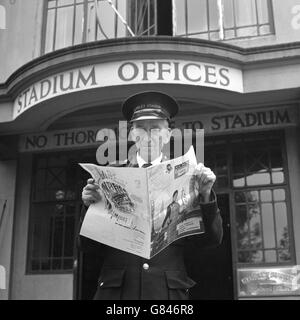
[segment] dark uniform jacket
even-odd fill
[[[98,283],[97,290],[93,299],[100,300],[157,300],[178,299],[183,300],[188,299],[189,289],[196,284],[186,273],[183,254],[185,246],[193,246],[195,254],[201,254],[201,248],[220,244],[223,235],[222,226],[222,221],[217,204],[216,194],[212,191],[211,198],[209,203],[200,203],[205,229],[205,233],[183,238],[176,241],[149,260],[99,243],[82,236],[78,236],[78,240],[79,249],[85,251],[97,251],[102,250],[105,256]],[[122,166],[134,167],[138,166],[135,160],[127,163]],[[84,218],[81,217],[81,224]]]

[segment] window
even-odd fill
[[[274,33],[272,19],[272,5],[270,0],[175,0],[174,13],[174,35],[192,37],[211,40],[224,40],[247,37],[255,37]]]
[[[6,29],[6,10],[4,6],[2,5],[0,5],[0,29]]]
[[[157,34],[156,13],[156,0],[132,0],[128,2],[129,4],[129,8],[128,13],[129,17],[130,25],[134,34],[134,35],[138,36],[153,35]]]
[[[269,136],[266,134],[263,140],[247,140],[243,139],[234,141],[232,145],[232,168],[233,174],[232,179],[234,191],[237,243],[238,257],[238,262],[243,263],[286,263],[291,262],[290,234],[288,224],[288,193],[286,172],[284,169],[284,151],[282,140],[278,137]]]
[[[230,177],[229,166],[228,155],[227,140],[218,139],[213,142],[205,145],[205,159],[206,166],[210,167],[216,175],[217,179],[215,183],[214,187],[218,189],[219,191],[223,189],[228,189],[230,186]]]
[[[70,154],[71,153],[47,154],[36,156],[34,163],[33,171],[35,175],[33,179],[31,208],[30,219],[29,244],[27,270],[31,273],[67,272],[72,270],[73,266],[75,238],[80,210],[82,205],[80,197],[82,189],[86,182],[87,176],[79,166],[78,161],[89,162],[94,161],[95,152],[89,153],[82,152],[82,154],[77,152]]]
[[[99,1],[91,0],[47,0],[46,21],[44,51],[45,53],[62,48],[86,42],[126,36],[128,31],[117,14],[126,19],[126,10],[127,2],[124,0],[112,0],[113,7],[108,2],[103,0]],[[115,7],[116,11],[112,8]]]
[[[160,0],[49,0],[46,2],[44,36],[43,41],[43,53],[51,52],[58,49],[83,43],[93,41],[132,36],[174,35],[212,40],[224,40],[247,37],[257,37],[274,33],[272,17],[272,4],[270,0]]]
[[[92,41],[131,36],[147,36],[157,34],[156,14],[157,10],[156,0],[113,0],[109,1],[105,0],[48,0],[47,4],[45,21],[46,19],[43,53],[51,52],[58,49],[78,44]]]
[[[205,146],[205,163],[216,173],[217,179],[215,186],[217,192],[228,192],[232,194],[235,225],[233,225],[235,237],[237,262],[244,265],[263,264],[290,264],[294,261],[290,217],[289,193],[287,172],[285,163],[283,137],[279,134],[272,134],[266,133],[262,135],[258,134],[224,138],[209,139]]]

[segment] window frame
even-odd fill
[[[223,40],[221,37],[221,29],[219,28],[214,30],[210,28],[210,11],[209,0],[205,0],[206,2],[206,13],[207,21],[206,25],[207,27],[205,31],[193,32],[188,33],[188,0],[181,0],[185,2],[184,4],[184,20],[185,32],[182,34],[173,34],[173,36],[180,37],[192,38],[196,35],[207,35],[207,39],[204,36],[203,38],[199,37],[199,39],[203,39],[210,41],[224,41],[222,42],[244,39],[260,38],[263,37],[273,35],[275,34],[274,13],[272,0],[267,0],[268,23],[260,23],[259,18],[257,0],[254,0],[255,2],[256,23],[254,24],[243,26],[237,26],[235,7],[235,3],[239,0],[232,0],[233,27],[229,28],[224,28],[224,20],[222,30],[223,36]],[[255,35],[237,36],[237,30],[242,29],[248,28],[250,27],[256,27],[257,34]],[[270,29],[270,32],[265,34],[260,34],[259,28],[264,25],[268,25]],[[229,30],[233,31],[234,35],[233,37],[226,38],[225,33]],[[212,39],[212,34],[216,34],[214,33],[218,33],[218,39]],[[218,15],[220,19],[220,13],[218,9]],[[175,29],[174,25],[173,27],[174,31]]]
[[[216,193],[225,193],[229,194],[230,204],[231,237],[232,254],[233,264],[236,268],[250,268],[263,267],[286,266],[294,265],[296,262],[296,256],[294,235],[292,201],[291,197],[288,162],[288,158],[286,148],[286,137],[284,129],[279,130],[269,131],[263,131],[243,133],[235,133],[228,135],[209,136],[205,144],[213,147],[218,145],[223,149],[227,149],[227,162],[228,168],[227,172],[228,176],[228,185],[224,187],[215,187]],[[290,250],[291,260],[287,262],[278,262],[242,263],[238,261],[238,250],[236,223],[236,211],[235,192],[258,191],[268,189],[281,189],[281,188],[285,190],[286,196],[285,202],[287,207],[287,218],[288,232],[290,244]],[[267,133],[268,139],[273,138],[278,138],[280,142],[280,148],[282,156],[283,166],[283,170],[285,179],[283,183],[273,184],[256,185],[252,186],[236,187],[233,186],[233,145],[235,141],[245,138],[248,141],[253,141],[257,140],[264,141]],[[276,242],[276,251],[280,250]],[[256,250],[264,250],[264,247]],[[272,203],[274,205],[273,200]]]
[[[58,8],[62,8],[57,6],[57,0],[52,0],[55,1],[55,6],[49,10],[55,10],[54,24],[53,28],[53,39],[51,39],[51,50],[46,52],[47,25],[49,8],[48,10],[48,4],[50,0],[43,0],[43,8],[41,38],[41,55],[47,54],[52,52],[66,48],[67,46],[57,49],[55,47],[56,35]],[[73,16],[72,35],[70,35],[72,38],[72,43],[70,46],[74,46],[86,43],[97,41],[104,41],[105,39],[98,40],[99,28],[95,20],[95,36],[93,40],[87,40],[88,20],[88,12],[89,4],[94,2],[91,0],[82,0],[83,8],[83,20],[82,41],[78,43],[74,44],[75,29],[76,17],[76,8],[79,4],[75,2],[71,5],[61,6],[64,7],[71,7],[75,8],[73,11]],[[154,5],[153,13],[154,15],[153,19],[154,23],[153,25],[154,31],[143,31],[147,34],[136,37],[149,37],[157,35],[158,26],[157,25],[157,19],[158,15],[157,10],[157,0],[145,0],[148,6]],[[118,37],[118,30],[119,32],[118,24],[123,25],[117,16],[117,14],[113,12],[112,14],[114,18],[112,26],[114,35],[107,39],[113,39],[122,38],[130,36],[129,31],[124,26],[124,35]],[[131,29],[137,28],[137,26],[130,26],[131,22],[132,16],[130,9],[129,9],[131,5],[135,5],[135,2],[140,0],[121,0],[126,2],[126,16],[124,16],[128,23]],[[148,9],[147,16],[149,20],[150,15],[150,11]],[[136,17],[133,17],[135,23],[137,22]],[[148,29],[150,22],[148,19]]]
[[[232,216],[233,221],[232,226],[233,226],[231,231],[233,240],[233,254],[237,268],[249,268],[283,266],[289,266],[296,263],[296,258],[293,222],[293,213],[291,201],[290,183],[289,176],[288,163],[286,147],[286,136],[284,130],[278,130],[274,131],[268,131],[267,133],[269,137],[275,137],[280,139],[280,148],[282,153],[283,169],[285,179],[285,183],[264,185],[237,187],[233,187],[233,179],[230,179],[230,194],[231,192],[230,210],[233,215]],[[235,209],[236,203],[234,197],[235,191],[254,191],[268,189],[279,189],[281,188],[285,189],[286,193],[286,198],[285,202],[287,206],[287,217],[288,231],[290,243],[290,248],[291,260],[288,262],[278,262],[245,263],[238,262],[238,255],[237,234],[235,225],[236,223],[236,213]],[[264,132],[258,132],[249,134],[250,137],[261,137],[260,140],[264,140]],[[233,172],[232,156],[230,156],[229,173],[230,177],[233,177]],[[245,136],[245,133],[240,135],[234,135],[234,139]],[[231,142],[230,145],[230,154],[232,155],[233,151]],[[276,243],[276,251],[279,249]]]
[[[36,275],[69,274],[74,274],[74,261],[77,256],[77,244],[76,239],[80,218],[81,210],[83,206],[81,199],[69,200],[65,199],[57,203],[55,200],[34,200],[35,184],[37,162],[39,158],[46,155],[53,156],[59,155],[57,156],[77,154],[79,159],[80,150],[65,150],[63,151],[53,151],[37,152],[32,155],[31,170],[30,193],[29,204],[28,227],[26,251],[25,274],[28,275]],[[74,205],[75,209],[74,216],[74,231],[73,254],[73,261],[72,268],[68,269],[36,270],[32,270],[30,265],[33,257],[32,256],[33,241],[32,241],[34,226],[34,206],[37,204],[56,204],[54,203],[65,204],[69,203]],[[90,148],[85,150],[88,154],[96,152]],[[63,255],[60,259],[64,259]],[[65,258],[71,258],[70,256]],[[52,257],[47,257],[50,259]]]

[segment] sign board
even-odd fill
[[[300,295],[300,266],[293,266],[289,267],[278,267],[260,268],[256,268],[238,269],[238,291],[239,297],[254,296],[265,296],[288,295]]]
[[[172,123],[172,127],[183,129],[204,129],[204,135],[216,135],[240,132],[257,131],[271,129],[277,129],[289,126],[294,126],[298,124],[298,117],[296,107],[283,107],[276,109],[261,109],[249,111],[240,111],[212,114],[201,115],[198,120],[196,115],[191,118],[179,118]],[[119,128],[118,123],[105,125],[100,125],[96,127],[70,129],[28,134],[20,136],[19,152],[26,152],[75,148],[90,147],[100,145],[96,140],[97,133],[100,129],[111,128],[116,132],[116,137],[118,137]],[[127,126],[124,133],[127,134]]]
[[[137,60],[101,63],[97,64],[89,65],[55,74],[40,80],[24,89],[16,98],[14,102],[13,115],[13,119],[15,119],[28,109],[52,98],[66,94],[91,89],[112,86],[118,86],[122,85],[156,83],[181,84],[210,87],[238,92],[243,92],[243,84],[242,71],[236,68],[215,64],[198,61],[172,60],[160,59],[162,60],[147,59],[149,60]]]

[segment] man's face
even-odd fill
[[[159,157],[162,151],[164,145],[168,143],[170,139],[171,134],[171,130],[169,128],[167,120],[159,119],[155,120],[138,120],[133,122],[131,130],[131,138],[135,143],[140,155],[145,161],[150,162]]]

